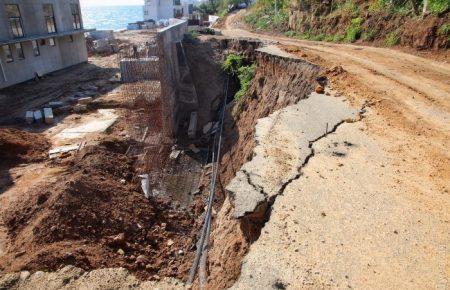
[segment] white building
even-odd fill
[[[193,5],[186,1],[176,0],[145,0],[144,11],[144,21],[152,20],[157,21],[162,19],[179,18],[186,17],[192,13],[192,9]]]

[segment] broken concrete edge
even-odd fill
[[[326,118],[322,123],[326,122],[327,128],[323,134],[319,134],[317,130],[311,134],[318,136],[310,140],[303,140],[307,144],[308,150],[303,156],[295,165],[287,176],[283,176],[277,181],[279,185],[275,190],[267,192],[263,182],[261,185],[258,181],[264,180],[265,177],[258,174],[258,170],[255,172],[251,172],[252,166],[248,166],[258,156],[256,152],[261,150],[260,155],[266,151],[257,149],[264,145],[257,140],[264,137],[269,131],[268,129],[264,134],[263,130],[271,127],[270,120],[274,121],[278,116],[291,110],[298,110],[298,106],[301,102],[305,102],[309,99],[302,100],[296,104],[273,113],[267,117],[259,120],[255,130],[260,131],[255,134],[255,147],[253,151],[255,155],[252,160],[244,164],[237,173],[235,178],[231,180],[226,189],[232,198],[231,199],[234,206],[234,217],[239,219],[249,215],[253,215],[257,211],[274,203],[276,197],[283,194],[286,187],[301,176],[302,170],[308,163],[315,153],[314,148],[314,143],[327,136],[335,132],[340,125],[346,122],[353,122],[358,121],[363,110],[359,110],[352,108],[348,105],[343,105],[338,111],[348,106],[348,117],[345,111],[339,113],[342,115],[339,119],[334,118],[334,123],[330,119],[330,128],[328,128],[328,123]],[[317,98],[328,98],[330,111],[336,101],[344,101],[344,98],[339,98],[312,93],[310,96]],[[264,123],[269,126],[260,126]],[[255,182],[252,177],[257,177]],[[299,151],[302,148],[294,148]],[[305,112],[306,117],[309,114]],[[309,120],[305,118],[304,122]]]
[[[307,64],[315,67],[318,69],[322,68],[318,65],[308,61],[308,60],[287,52],[281,49],[276,45],[272,43],[267,44],[266,42],[263,46],[255,50],[255,52],[264,55],[268,55],[271,57],[287,60],[294,62]]]

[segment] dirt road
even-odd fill
[[[308,289],[327,288],[433,288],[446,287],[450,276],[449,255],[450,161],[450,65],[446,62],[439,62],[390,49],[294,40],[284,37],[252,33],[239,20],[241,12],[228,18],[222,33],[227,36],[256,38],[277,45],[294,56],[303,58],[322,66],[334,90],[346,97],[355,108],[364,108],[363,118],[359,122],[342,124],[334,133],[313,144],[316,153],[301,170],[301,176],[286,186],[283,194],[275,200],[270,219],[262,230],[260,238],[253,244],[243,263],[241,275],[233,288],[244,289],[258,285],[258,289],[279,288]],[[273,163],[272,171],[286,170]],[[287,127],[296,125],[293,119]],[[448,60],[448,51],[442,58]]]

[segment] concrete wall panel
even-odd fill
[[[177,133],[178,123],[178,101],[177,103],[178,88],[173,84],[177,84],[178,68],[178,64],[176,50],[176,42],[182,41],[185,33],[187,33],[187,21],[175,19],[171,21],[171,25],[158,31],[157,37],[158,51],[160,62],[161,94],[164,125],[164,134],[168,137],[173,137]]]

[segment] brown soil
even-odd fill
[[[215,221],[215,227],[212,234],[212,245],[209,255],[209,262],[210,275],[208,282],[208,289],[222,289],[230,287],[239,276],[242,260],[248,251],[251,243],[258,239],[261,228],[265,223],[266,208],[262,208],[259,212],[254,215],[238,220],[233,217],[232,197],[228,196],[224,188],[230,181],[245,162],[251,160],[254,146],[255,127],[258,119],[265,117],[275,111],[295,103],[304,98],[318,86],[316,79],[321,68],[307,62],[287,60],[280,57],[272,56],[262,53],[257,53],[253,55],[257,67],[252,85],[243,101],[229,108],[227,120],[225,126],[224,151],[221,163],[219,196],[224,202]]]
[[[15,164],[27,162],[34,162],[41,161],[46,158],[50,147],[50,143],[44,135],[37,133],[33,133],[11,128],[0,128],[0,150],[1,154],[0,167],[9,166]]]
[[[166,201],[154,199],[148,200],[138,191],[139,186],[133,171],[133,160],[125,156],[126,144],[113,142],[109,140],[96,147],[86,147],[77,154],[64,175],[60,176],[55,182],[32,188],[23,194],[24,198],[18,200],[4,211],[3,217],[12,241],[9,251],[0,263],[1,270],[5,272],[24,270],[56,270],[65,265],[71,264],[87,270],[103,267],[125,267],[141,278],[147,279],[157,275],[184,278],[190,265],[189,247],[192,243],[191,226],[194,220],[189,211],[180,211],[172,209]]]

